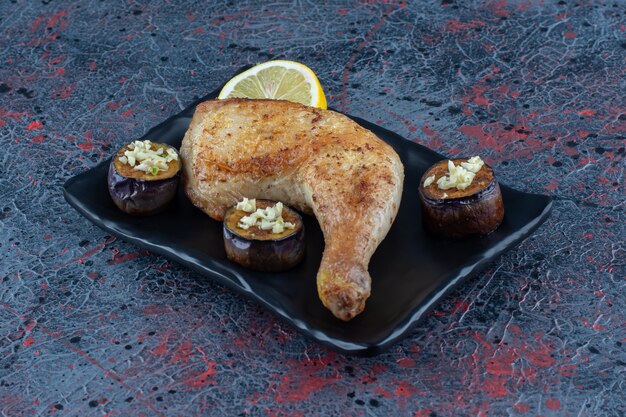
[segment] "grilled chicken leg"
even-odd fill
[[[184,189],[191,202],[215,220],[222,220],[226,210],[245,197],[277,200],[316,217],[324,234],[325,247],[317,278],[318,293],[323,304],[339,319],[350,320],[362,311],[370,294],[371,280],[368,270],[370,258],[389,230],[398,210],[403,186],[403,165],[393,149],[370,132],[341,114],[285,101],[267,100],[230,99],[209,101],[198,105],[181,147]]]

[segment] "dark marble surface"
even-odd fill
[[[165,2],[45,1],[26,0],[0,2],[0,414],[4,416],[57,415],[86,416],[226,416],[380,415],[390,416],[621,416],[625,414],[626,364],[626,274],[624,157],[626,142],[626,4],[622,2],[547,1],[325,2]],[[503,182],[524,191],[550,194],[555,200],[552,216],[534,235],[451,295],[403,341],[375,358],[349,358],[312,343],[249,301],[178,265],[108,236],[71,209],[61,196],[64,181],[109,157],[115,149],[221,84],[240,66],[279,57],[303,61],[319,75],[331,106],[373,121],[449,156],[482,154]]]

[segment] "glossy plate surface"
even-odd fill
[[[281,273],[263,273],[244,269],[226,259],[222,237],[222,224],[211,219],[191,204],[180,189],[174,203],[165,211],[154,216],[136,217],[125,214],[116,207],[108,194],[107,181],[108,160],[91,169],[68,180],[63,188],[66,200],[85,217],[108,232],[138,246],[176,261],[253,299],[311,338],[334,349],[350,354],[373,355],[381,352],[408,334],[411,328],[450,291],[485,266],[496,257],[528,236],[548,217],[552,201],[546,196],[520,192],[502,185],[505,213],[503,224],[487,237],[450,241],[433,238],[425,233],[421,224],[421,212],[418,199],[418,183],[424,171],[443,156],[385,129],[353,116],[355,121],[373,132],[396,150],[405,165],[405,182],[401,206],[396,221],[371,260],[372,294],[363,313],[348,323],[335,319],[318,298],[315,282],[324,242],[315,217],[303,216],[307,233],[307,254],[304,262],[294,269]],[[178,149],[198,102],[218,96],[217,90],[150,130],[142,139],[168,143]]]

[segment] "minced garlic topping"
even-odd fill
[[[476,173],[481,169],[484,164],[484,161],[479,157],[481,156],[475,156],[471,158],[466,162],[462,162],[461,165],[462,167],[471,172]]]
[[[474,156],[466,162],[461,162],[460,166],[455,166],[453,162],[449,160],[448,163],[448,174],[438,179],[437,182],[438,188],[444,190],[453,188],[457,188],[459,190],[464,190],[471,184],[476,174],[482,167],[485,164],[479,156]]]
[[[174,160],[178,160],[178,154],[174,149],[170,148],[165,152],[163,147],[159,147],[156,151],[152,149],[152,142],[148,140],[142,141],[135,141],[128,145],[128,149],[124,152],[124,156],[119,157],[120,162],[129,164],[133,169],[142,171],[156,175],[161,171],[168,171],[168,163]]]
[[[435,175],[432,175],[425,179],[423,186],[426,187],[427,187],[433,183],[435,179]]]
[[[246,212],[251,213],[256,211],[256,200],[254,199],[249,199],[245,197],[244,197],[242,201],[237,203],[236,208],[237,210],[241,210]]]
[[[285,222],[282,216],[283,203],[277,201],[276,205],[268,207],[264,209],[256,209],[256,199],[249,199],[244,197],[242,201],[237,203],[236,209],[244,211],[251,214],[241,218],[238,224],[239,228],[246,230],[254,226],[262,230],[272,230],[272,233],[276,234],[281,233],[286,229],[294,229],[295,225],[290,222]]]

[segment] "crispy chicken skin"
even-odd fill
[[[371,280],[368,270],[370,258],[391,227],[399,207],[403,184],[403,165],[394,150],[368,130],[341,114],[285,101],[267,100],[227,99],[207,101],[198,105],[181,147],[184,189],[192,203],[216,220],[222,220],[226,210],[245,197],[278,200],[305,213],[315,215],[324,234],[325,247],[317,278],[318,293],[323,304],[339,319],[350,320],[362,311],[370,294]]]

